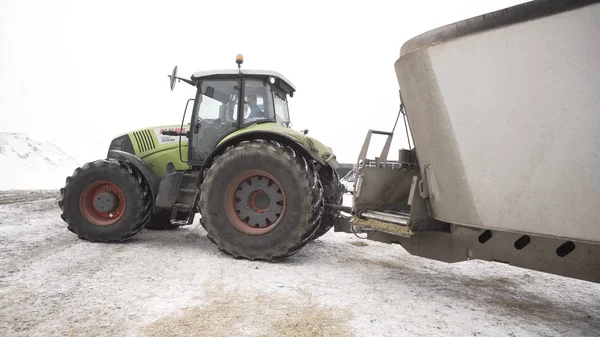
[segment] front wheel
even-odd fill
[[[201,221],[207,232],[208,238],[218,246],[220,250],[237,258],[273,261],[287,257],[299,251],[313,236],[318,226],[323,210],[323,189],[312,165],[290,148],[277,143],[260,140],[245,141],[229,148],[214,160],[213,164],[205,173],[199,204],[202,215]]]
[[[60,190],[61,196],[58,204],[62,211],[61,218],[68,224],[67,228],[81,239],[92,241],[109,242],[117,242],[122,241],[138,233],[149,220],[152,208],[151,197],[149,187],[140,173],[134,167],[127,163],[112,159],[104,159],[85,164],[83,167],[76,169],[73,175],[67,178],[65,186]]]

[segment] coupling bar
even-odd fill
[[[331,209],[340,211],[348,213],[352,213],[352,207],[348,206],[344,206],[335,204],[325,204],[325,207]]]

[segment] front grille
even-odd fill
[[[143,153],[154,149],[155,145],[152,137],[152,133],[148,130],[141,130],[143,131],[139,131],[133,132],[133,135],[136,142],[139,150]]]

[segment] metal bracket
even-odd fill
[[[415,193],[416,187],[418,183],[418,178],[419,177],[415,176],[412,178],[412,182],[407,203],[410,206],[412,206]]]
[[[429,190],[429,186],[427,180],[427,169],[429,166],[429,164],[424,164],[423,167],[423,175],[421,181],[419,181],[419,191],[421,198],[426,199],[430,198]]]

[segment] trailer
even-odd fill
[[[398,150],[399,167],[390,168],[387,164],[393,132],[369,130],[356,164],[357,178],[352,208],[338,208],[351,213],[351,218],[339,217],[334,227],[337,232],[366,233],[368,239],[402,245],[410,254],[448,262],[476,259],[501,262],[524,268],[600,283],[600,68],[600,4],[596,1],[558,1],[536,0],[444,26],[422,34],[404,43],[394,66],[400,89],[401,108],[399,115],[405,122],[409,148]],[[365,164],[371,136],[388,137],[375,168]]]

